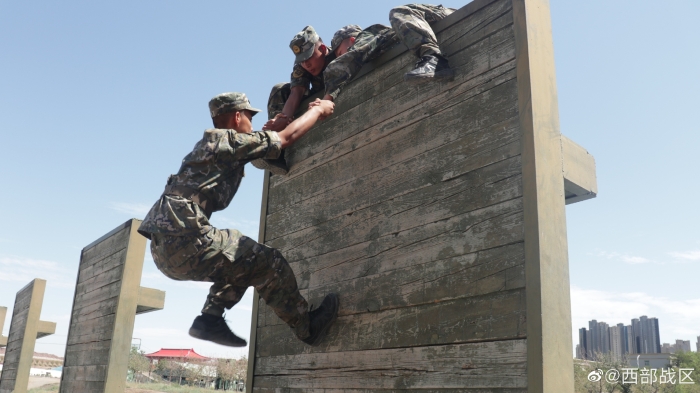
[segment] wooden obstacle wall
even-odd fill
[[[569,287],[564,200],[579,201],[596,195],[593,157],[559,134],[548,2],[536,0],[475,0],[434,26],[440,44],[456,73],[454,80],[411,85],[402,80],[417,60],[400,45],[364,70],[339,96],[334,114],[286,151],[290,174],[266,177],[261,220],[261,237],[267,245],[280,249],[294,269],[303,295],[317,305],[327,292],[337,292],[342,300],[339,318],[320,347],[305,346],[257,297],[253,314],[248,390],[256,392],[394,392],[410,390],[437,392],[573,392]],[[564,188],[564,172],[568,164],[572,188]],[[575,159],[564,163],[563,148]]]
[[[133,219],[119,226],[82,250],[77,279],[60,388],[60,393],[122,393],[125,388],[129,355],[136,314],[163,309],[165,292],[140,286],[146,243],[146,239],[136,231],[142,221]]]
[[[55,333],[56,323],[39,320],[41,313],[46,285],[46,280],[40,279],[35,279],[17,292],[13,309],[9,333],[7,338],[1,337],[6,349],[2,372],[0,376],[0,393],[27,393],[29,377],[33,359],[36,339],[50,335]],[[6,309],[0,311],[0,333],[1,331]]]

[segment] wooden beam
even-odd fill
[[[251,325],[249,341],[248,342],[249,350],[247,370],[247,378],[245,382],[246,393],[252,393],[253,389],[254,371],[256,346],[259,309],[260,297],[257,291],[253,292],[253,306],[251,318]],[[271,173],[266,169],[264,176],[263,193],[261,203],[261,212],[259,228],[258,242],[264,242],[266,225],[267,209],[269,197],[269,186]]]
[[[43,321],[40,320],[38,323],[37,330],[37,339],[40,338],[54,334],[55,334],[56,328],[56,324],[55,322]]]
[[[13,311],[3,367],[3,371],[0,375],[0,393],[27,393],[29,375],[32,364],[36,339],[44,335],[39,335],[51,330],[55,331],[55,323],[42,321],[39,320],[41,312],[46,285],[46,281],[42,279],[35,279],[19,291],[17,293]],[[1,318],[4,322],[4,315],[0,315]],[[2,313],[6,314],[6,307]]]
[[[161,310],[164,308],[165,298],[165,291],[160,290],[151,288],[144,287],[140,287],[139,290],[136,313],[137,315],[149,312]]]
[[[7,344],[7,337],[2,335],[2,333],[4,326],[4,322],[6,317],[7,311],[7,307],[0,307],[0,347],[5,347]]]
[[[560,131],[549,0],[513,0],[518,87],[519,114],[523,138],[522,158],[523,162],[523,187],[527,315],[527,353],[528,393],[557,393],[574,391],[573,367],[570,289],[569,278],[564,186],[562,171],[562,139]]]
[[[141,220],[132,219],[119,226],[83,249],[79,266],[66,349],[65,361],[60,388],[61,393],[110,392],[124,392],[128,361],[136,314],[159,310],[164,307],[165,292],[140,286],[146,245],[146,239],[136,232]]]
[[[595,159],[588,151],[568,138],[562,135],[561,139],[563,162],[563,169],[565,189],[565,198],[566,204],[570,204],[590,199],[595,198],[598,192],[597,185]]]

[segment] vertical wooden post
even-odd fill
[[[55,323],[45,322],[39,320],[41,312],[46,285],[46,281],[42,279],[35,279],[17,293],[13,311],[2,373],[0,377],[0,393],[23,393],[27,392],[30,369],[32,365],[35,345],[37,337],[52,334],[55,330]],[[6,313],[6,308],[2,313]]]
[[[0,348],[3,347],[7,346],[7,337],[2,335],[2,333],[7,312],[7,307],[0,307]]]
[[[523,186],[523,196],[525,231],[528,391],[540,393],[573,392],[573,365],[568,258],[566,227],[562,145],[559,123],[557,95],[549,4],[548,0],[513,0],[520,123],[522,132]]]
[[[98,392],[122,393],[125,388],[129,354],[136,314],[164,308],[165,292],[140,286],[146,243],[146,239],[136,232],[141,220],[131,219],[83,249],[78,273],[61,384],[60,392],[67,393]]]

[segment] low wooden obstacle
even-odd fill
[[[338,98],[334,115],[319,125],[285,153],[291,168],[289,175],[265,177],[260,240],[281,250],[295,271],[302,293],[316,305],[327,292],[339,292],[342,307],[337,321],[320,347],[306,347],[256,296],[251,332],[248,392],[395,392],[399,391],[545,393],[573,392],[572,340],[565,205],[594,197],[597,192],[594,157],[560,134],[549,6],[547,0],[476,0],[434,25],[439,41],[456,73],[454,80],[408,85],[402,78],[417,60],[399,45],[362,71]]]
[[[140,286],[147,240],[136,232],[141,220],[132,219],[90,244],[82,250],[70,323],[60,392],[65,393],[107,392],[120,393],[125,389],[128,361],[136,314],[164,309],[165,292]]]
[[[42,279],[35,279],[19,291],[17,293],[13,309],[9,332],[6,342],[6,349],[2,373],[0,377],[0,393],[27,393],[30,370],[32,364],[36,339],[55,333],[56,323],[52,322],[40,321],[40,317],[46,285],[46,281]],[[7,309],[3,307],[4,310],[0,310],[0,332],[1,330]]]

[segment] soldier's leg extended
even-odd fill
[[[390,11],[389,18],[393,29],[399,38],[417,57],[421,59],[414,70],[405,75],[407,80],[412,79],[439,77],[448,77],[454,75],[439,47],[435,33],[430,25],[442,19],[454,11],[440,5],[418,4],[411,4],[394,8]]]
[[[299,292],[295,276],[289,265],[279,251],[261,244],[243,235],[238,230],[218,230],[214,229],[207,234],[213,241],[212,247],[222,251],[215,259],[214,270],[210,276],[214,283],[203,309],[202,313],[217,316],[222,315],[225,309],[229,309],[239,302],[247,287],[253,286],[269,307],[271,307],[278,317],[288,324],[299,338],[303,339],[309,336],[309,321],[308,304]]]

